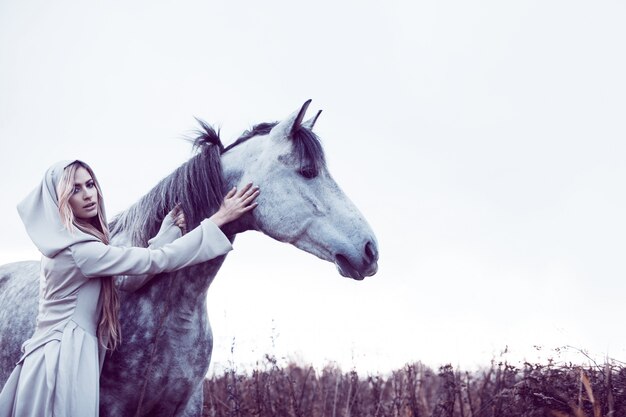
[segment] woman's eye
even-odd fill
[[[80,190],[80,188],[78,187],[74,187],[73,192],[75,194],[79,192]]]
[[[94,184],[95,183],[91,182],[87,184],[87,188],[93,188]]]

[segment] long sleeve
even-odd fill
[[[173,242],[156,249],[133,247],[129,248],[115,247],[94,241],[74,244],[71,248],[73,258],[83,275],[91,277],[122,275],[131,275],[154,274],[173,271],[188,266],[204,262],[226,253],[232,249],[231,243],[216,225],[206,218],[198,227]]]
[[[172,212],[169,212],[165,217],[161,225],[159,232],[152,238],[148,242],[148,248],[153,249],[159,248],[174,241],[182,236],[181,230],[174,222]],[[152,274],[143,274],[141,275],[120,275],[114,276],[114,281],[117,288],[122,291],[131,292],[138,290],[142,287],[155,276]]]

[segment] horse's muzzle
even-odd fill
[[[378,260],[378,250],[375,243],[368,241],[364,246],[362,253],[357,256],[351,256],[339,253],[335,257],[335,263],[341,275],[347,277],[357,280],[362,280],[367,276],[372,276],[377,272],[378,268],[377,262]]]

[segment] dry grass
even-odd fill
[[[266,361],[250,374],[238,373],[233,370],[206,380],[204,388],[205,402],[203,415],[214,417],[262,416],[309,417],[495,417],[626,417],[626,370],[621,364],[609,363],[601,366],[543,365],[526,363],[520,368],[504,362],[492,362],[491,366],[479,372],[463,372],[448,365],[434,371],[420,363],[410,364],[385,376],[359,375],[356,371],[344,372],[330,365],[317,373],[312,367],[289,364],[280,367],[274,357],[266,356]]]

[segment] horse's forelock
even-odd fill
[[[294,151],[299,158],[300,168],[312,169],[315,171],[314,175],[317,175],[321,169],[326,166],[324,151],[318,136],[309,129],[304,127],[301,127],[292,134],[292,139],[294,147]]]

